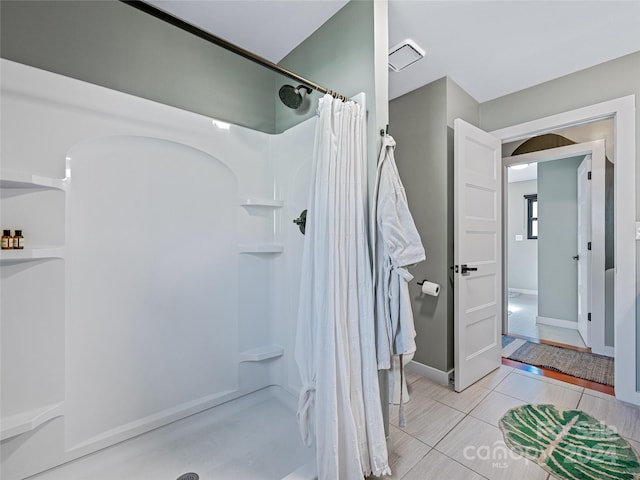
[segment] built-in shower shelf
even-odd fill
[[[36,260],[45,259],[64,258],[65,251],[64,247],[38,247],[34,248],[29,248],[10,250],[0,250],[0,260],[2,264],[15,263]]]
[[[240,352],[240,362],[258,362],[280,357],[284,354],[284,348],[278,345],[267,345],[253,349]]]
[[[281,244],[265,243],[244,243],[239,245],[239,252],[242,253],[269,254],[275,254],[284,252],[284,246]]]
[[[5,170],[1,170],[0,173],[0,188],[48,188],[66,190],[67,186],[67,181],[64,179],[50,177],[35,175],[29,173]]]
[[[283,207],[284,203],[282,200],[269,199],[265,198],[240,198],[240,205],[247,207],[258,207],[279,208]]]
[[[2,418],[1,420],[0,439],[4,440],[22,434],[35,429],[44,423],[52,419],[63,415],[63,402],[49,405],[22,413]]]

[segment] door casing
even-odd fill
[[[614,149],[616,162],[615,177],[615,285],[614,311],[615,323],[615,390],[617,399],[640,406],[640,391],[638,391],[638,374],[636,308],[636,243],[635,236],[636,214],[636,129],[635,94],[527,122],[489,132],[504,143],[519,140],[554,131],[609,118],[614,118],[615,122]]]

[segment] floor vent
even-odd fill
[[[177,480],[199,480],[199,475],[195,473],[189,472],[191,473],[186,473],[179,476]]]

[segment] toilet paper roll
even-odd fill
[[[438,296],[440,291],[440,285],[432,282],[426,281],[422,284],[422,293],[433,296]]]

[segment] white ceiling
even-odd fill
[[[524,181],[537,179],[537,163],[531,163],[526,165],[528,167],[521,169],[515,169],[511,167],[508,170],[508,183],[511,183]]]
[[[146,0],[151,4],[187,21],[198,27],[271,61],[277,63],[301,43],[346,4],[349,0]]]
[[[407,37],[412,38],[426,50],[426,58],[398,73],[390,73],[390,97],[393,98],[447,75],[479,102],[483,102],[634,52],[640,50],[640,1],[415,1],[389,0],[389,42],[393,45]]]
[[[389,98],[394,98],[444,76],[449,76],[480,103],[640,50],[640,0],[586,0],[576,1],[514,0],[433,1],[429,0],[389,0],[389,45],[394,45],[409,37],[426,50],[425,58],[400,72],[389,72]],[[274,62],[279,61],[348,2],[344,0],[150,0],[153,4],[223,38]]]

